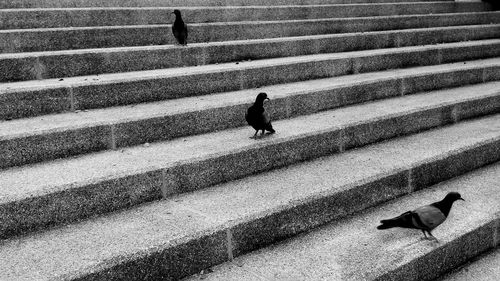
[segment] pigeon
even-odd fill
[[[449,213],[454,202],[458,200],[465,201],[458,192],[449,192],[443,200],[424,206],[418,208],[412,211],[406,212],[397,217],[380,221],[381,225],[378,226],[377,229],[387,229],[395,227],[409,228],[420,229],[427,239],[426,231],[434,240],[438,240],[432,235],[431,231],[445,221]]]
[[[179,44],[186,46],[187,44],[188,31],[187,26],[182,19],[181,13],[179,10],[175,9],[173,13],[176,17],[174,22],[172,26],[172,31],[174,36]]]
[[[257,96],[254,104],[249,107],[246,113],[245,118],[249,125],[253,127],[256,131],[252,138],[256,138],[259,130],[262,130],[261,136],[264,135],[265,131],[269,131],[271,134],[276,132],[273,128],[269,117],[267,113],[264,108],[264,100],[271,100],[267,97],[267,93],[261,92]]]
[[[483,0],[483,2],[486,2],[490,4],[492,9],[492,10],[497,11],[495,10],[500,10],[500,4],[498,0]]]

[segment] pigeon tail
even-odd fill
[[[389,222],[385,221],[381,221],[382,224],[378,226],[377,225],[377,229],[381,230],[386,229],[392,228],[396,226],[390,224]]]
[[[381,230],[386,229],[397,227],[408,228],[414,228],[414,226],[412,223],[412,217],[414,216],[413,212],[409,211],[409,212],[404,213],[397,217],[390,219],[382,220],[380,221],[381,225],[377,226],[377,229]]]

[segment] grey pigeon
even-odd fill
[[[252,138],[256,138],[258,131],[262,130],[261,136],[264,135],[265,131],[269,131],[271,134],[276,132],[275,131],[272,126],[270,118],[264,108],[264,101],[269,99],[266,93],[261,92],[258,95],[253,105],[249,107],[246,113],[245,118],[249,125],[253,127],[256,131]]]
[[[447,194],[443,200],[424,206],[418,208],[412,211],[406,212],[397,217],[379,221],[382,223],[376,229],[387,229],[395,227],[410,228],[421,229],[426,239],[427,238],[426,231],[433,239],[438,240],[432,235],[431,231],[445,221],[450,211],[453,204],[456,200],[461,200],[465,201],[458,192],[451,192]]]
[[[188,30],[186,25],[183,20],[180,11],[176,9],[173,13],[176,17],[174,22],[172,26],[172,31],[174,36],[179,44],[183,45],[187,45]]]

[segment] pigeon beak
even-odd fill
[[[268,98],[264,99],[267,100],[271,100]]]
[[[459,200],[466,201],[462,198],[459,198]]]

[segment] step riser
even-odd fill
[[[22,136],[0,141],[0,168],[6,168],[104,150],[136,145],[225,129],[246,125],[244,118],[244,113],[249,104],[245,103],[233,105],[154,118],[111,125],[102,125],[58,132],[46,133],[30,136]],[[274,99],[269,109],[273,114],[273,120],[295,117],[337,107],[385,98],[411,94],[420,92],[492,81],[500,80],[500,66],[494,67],[469,69],[440,73],[430,73],[425,75],[402,77],[394,77],[357,86],[334,88],[318,92],[298,94],[283,98]],[[498,104],[493,102],[482,105],[480,112],[496,112]],[[390,62],[385,55],[376,60],[374,56],[367,58],[373,62],[378,62],[382,65],[390,66]],[[444,59],[460,60],[460,56],[449,51]],[[418,57],[432,60],[439,56],[428,55],[426,54]],[[483,48],[477,51],[479,55],[484,55],[487,50]],[[500,53],[499,46],[490,49]],[[397,61],[403,61],[398,55]],[[375,70],[366,67],[366,71]],[[475,53],[470,51],[467,56]]]
[[[155,118],[112,125],[103,125],[62,132],[47,133],[40,135],[20,137],[1,141],[0,168],[5,168],[98,151],[136,145],[203,133],[246,125],[244,118],[244,113],[249,104],[234,105]],[[500,66],[495,68],[473,69],[406,77],[395,77],[356,86],[336,88],[318,92],[299,94],[283,98],[274,99],[269,108],[274,120],[284,119],[317,112],[323,110],[369,101],[426,91],[499,80]],[[498,108],[498,102],[494,102],[496,98],[479,105],[482,107],[471,107],[462,112],[473,112],[468,117],[479,114],[494,113]]]
[[[299,136],[269,143],[265,146],[253,147],[186,163],[179,163],[172,166],[115,179],[107,180],[72,188],[62,192],[54,192],[45,196],[33,197],[26,200],[7,203],[0,206],[1,222],[0,238],[6,238],[15,235],[81,219],[91,216],[127,207],[174,194],[186,192],[237,179],[252,174],[331,154],[398,136],[415,133],[424,130],[446,125],[461,120],[464,116],[473,117],[500,112],[500,95],[464,101],[433,108],[424,108],[414,112],[408,112],[358,124],[351,124],[342,129],[334,128],[315,134]],[[480,166],[499,160],[500,154],[497,150],[499,142],[495,142],[495,146],[489,150],[485,157],[480,150],[467,157],[468,161],[456,161],[457,169],[440,168],[444,174],[438,174],[440,181],[455,170],[463,172],[462,167],[472,168],[465,164],[472,159]],[[428,174],[415,168],[422,179],[412,179],[413,186],[420,188],[429,181]],[[495,108],[491,107],[484,112],[474,106],[483,103],[495,104]],[[255,157],[258,154],[266,157]]]
[[[91,52],[71,54],[59,54],[40,56],[27,56],[23,55],[19,58],[0,58],[0,82],[43,79],[119,72],[124,71],[134,71],[186,66],[202,65],[235,61],[253,59],[261,59],[338,52],[419,45],[496,38],[500,37],[500,24],[492,26],[477,26],[423,30],[376,32],[372,34],[338,35],[325,38],[297,38],[285,40],[277,40],[272,42],[236,43],[230,45],[196,46],[181,49],[167,47],[162,49],[118,51],[114,52]]]
[[[387,273],[374,280],[378,281],[395,280],[406,280],[410,281],[433,280],[454,269],[466,263],[472,259],[491,249],[498,247],[499,243],[497,237],[500,232],[500,218],[496,218],[486,222],[481,226],[472,230],[465,235],[461,236],[454,240],[449,242],[444,246],[439,247],[425,256],[411,261],[390,272]]]
[[[157,280],[161,278],[171,278],[175,280],[196,273],[201,270],[230,259],[228,255],[235,257],[295,235],[326,223],[363,210],[394,198],[413,192],[412,187],[408,184],[413,181],[412,169],[391,170],[375,179],[350,187],[345,191],[322,195],[305,202],[290,203],[281,210],[276,210],[270,215],[263,215],[238,222],[224,230],[218,230],[184,244],[158,249],[156,253],[152,253],[147,256],[125,258],[122,263],[111,264],[88,275],[81,275],[73,280],[107,280],[127,277],[127,280]],[[422,271],[414,275],[419,278],[410,280],[427,280],[431,277],[463,262],[467,259],[497,245],[496,235],[500,232],[499,219],[493,219],[481,227],[471,230],[468,235],[449,245],[453,245],[449,251],[435,251],[431,255],[443,258],[450,251],[455,252],[461,257],[447,262],[446,266],[440,267],[441,263],[436,263],[436,272],[428,271],[421,268],[418,260],[396,272],[388,274],[384,280],[406,280],[401,272],[409,272],[414,273],[415,268]],[[472,149],[481,152],[479,157],[493,162],[492,151],[498,160],[500,153],[498,147],[500,140],[496,139]],[[478,164],[477,168],[490,162],[480,163],[466,155],[459,152],[451,156],[460,159],[462,163],[473,163]],[[181,263],[172,264],[179,257],[188,257]],[[448,178],[452,178],[461,174],[448,173]],[[390,279],[394,276],[399,278]]]
[[[435,48],[424,52],[400,52],[393,55],[382,55],[354,58],[343,58],[320,61],[287,64],[251,69],[244,66],[231,70],[185,76],[179,76],[115,83],[68,87],[64,86],[18,92],[5,93],[0,96],[0,119],[13,119],[67,111],[91,109],[178,98],[254,88],[269,85],[302,81],[372,71],[421,65],[436,64],[471,59],[485,58],[489,56],[497,56],[500,50],[497,45],[466,48],[467,52],[455,51],[451,49]]]
[[[31,0],[29,1],[23,0],[0,1],[0,9],[11,8],[48,8],[71,7],[160,7],[164,7],[203,6],[252,6],[256,5],[260,6],[281,5],[314,5],[337,4],[367,3],[414,2],[454,1],[452,0],[254,0],[250,1],[246,0],[161,0]]]
[[[304,22],[287,21],[275,22],[237,23],[205,24],[190,24],[188,42],[193,43],[200,42],[216,42],[232,40],[239,40],[324,34],[416,28],[480,24],[500,23],[499,12],[492,13],[449,15],[438,15],[414,16],[362,18],[320,20],[312,20]],[[170,25],[159,25],[157,26],[145,26],[90,28],[36,30],[8,30],[0,32],[0,53],[60,50],[111,47],[156,45],[173,44],[175,40],[172,35]]]
[[[225,22],[253,21],[288,20],[335,18],[420,14],[454,13],[467,12],[479,12],[486,11],[487,6],[480,2],[461,3],[451,2],[429,4],[425,3],[399,4],[349,5],[281,7],[242,7],[198,8],[180,7],[185,22],[190,23]],[[170,24],[174,21],[173,8],[156,8],[152,9],[142,9],[70,10],[48,10],[36,11],[28,10],[6,11],[0,10],[0,29],[46,28],[61,27],[106,26],[165,24]]]

